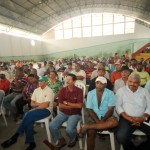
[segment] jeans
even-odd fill
[[[21,123],[17,130],[17,133],[20,135],[25,132],[26,136],[26,138],[25,143],[27,144],[33,142],[34,142],[33,129],[33,125],[35,122],[36,121],[37,121],[44,118],[48,117],[50,115],[50,111],[47,109],[34,109],[30,111],[25,114]]]
[[[81,115],[67,115],[60,111],[59,110],[59,114],[54,118],[50,124],[50,129],[52,136],[55,141],[60,140],[58,139],[62,138],[62,136],[60,130],[60,126],[66,121],[67,121],[67,125],[66,130],[67,134],[69,135],[70,141],[74,141],[76,137],[77,133],[77,132],[76,128],[79,120],[81,120]]]
[[[3,90],[0,90],[0,104],[1,106],[2,102],[4,95],[5,95]]]
[[[13,115],[16,114],[17,109],[16,108],[16,104],[17,100],[18,100],[23,97],[22,94],[21,92],[21,94],[17,94],[17,95],[13,93],[10,94],[6,96],[5,95],[3,106],[4,106],[6,110],[10,110],[10,111]]]
[[[143,124],[143,123],[139,126],[132,126],[132,125],[129,121],[125,120],[122,116],[120,116],[119,123],[117,128],[116,137],[118,142],[123,145],[124,150],[136,150],[137,148],[132,142],[131,140],[132,136],[132,133],[137,129],[138,129],[145,133],[147,137],[147,141],[139,145],[138,148],[138,150],[140,149],[141,150],[150,150],[150,126]]]

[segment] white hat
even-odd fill
[[[102,77],[97,77],[95,81],[95,82],[99,81],[103,84],[107,83],[107,82],[106,78],[105,78],[101,76]]]

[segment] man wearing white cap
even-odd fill
[[[95,138],[97,130],[101,130],[108,129],[116,127],[118,123],[117,119],[113,117],[113,115],[115,104],[115,100],[114,93],[106,88],[105,89],[107,82],[106,78],[102,77],[98,77],[95,82],[96,86],[96,88],[89,92],[87,96],[87,99],[86,108],[89,115],[88,119],[87,124],[84,124],[81,129],[81,133],[85,133],[83,132],[87,131],[87,150],[94,150],[95,144]]]

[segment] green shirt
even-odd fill
[[[63,86],[63,83],[62,82],[58,80],[54,83],[52,83],[49,79],[48,83],[48,87],[50,87],[53,91],[54,95],[56,95],[58,93],[59,89],[59,88]]]

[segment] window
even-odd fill
[[[61,23],[54,28],[55,34],[55,39],[62,39],[77,38],[86,37],[99,36],[114,35],[123,34],[134,33],[135,23],[135,19],[121,14],[103,13],[91,13],[93,14],[88,14],[72,18]]]

